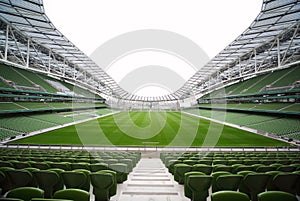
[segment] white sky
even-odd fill
[[[124,33],[137,30],[150,29],[161,29],[177,33],[190,39],[203,49],[211,59],[245,30],[248,28],[260,11],[263,0],[157,0],[44,0],[45,11],[52,22],[64,35],[88,56],[99,46],[109,40]],[[118,83],[121,78],[117,76],[116,71],[108,72]],[[194,72],[190,73],[182,77],[190,77]]]

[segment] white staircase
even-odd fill
[[[113,201],[190,201],[183,194],[183,185],[178,185],[178,183],[173,181],[173,176],[169,173],[167,169],[159,158],[148,158],[142,157],[142,158],[134,169],[129,175],[127,181],[122,184],[118,185],[118,194],[110,199]]]

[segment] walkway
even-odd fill
[[[183,186],[174,181],[173,177],[168,171],[157,155],[153,157],[148,155],[143,155],[142,158],[134,169],[129,175],[127,181],[120,185],[118,185],[118,195],[112,197],[111,201],[189,201],[189,199],[185,198],[183,194]]]

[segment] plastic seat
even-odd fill
[[[73,201],[75,200],[71,200],[67,199],[69,200],[65,199],[55,199],[41,198],[34,198],[30,201]]]
[[[192,199],[192,192],[188,185],[187,184],[187,178],[191,175],[206,175],[205,173],[196,171],[193,171],[185,173],[184,180],[185,178],[184,185],[184,195],[189,198]]]
[[[232,191],[237,191],[239,187],[240,183],[243,178],[244,177],[240,175],[236,175],[232,174],[233,175],[222,175],[217,177],[216,182],[216,189],[213,190],[218,191],[229,190]]]
[[[116,195],[117,193],[117,173],[115,171],[111,170],[102,170],[97,173],[108,173],[112,175],[113,177],[113,181],[114,181],[113,185],[109,188],[109,193],[110,197]]]
[[[178,182],[180,184],[184,184],[184,177],[185,173],[192,171],[192,166],[190,165],[179,163],[181,164],[178,164],[174,165],[174,180]]]
[[[50,167],[49,163],[45,162],[38,162],[30,164],[32,165],[32,167],[42,170],[46,170],[50,168]]]
[[[213,193],[211,196],[211,201],[250,201],[250,200],[247,194],[241,192],[231,191],[220,191]]]
[[[263,192],[259,194],[258,195],[258,200],[261,201],[297,201],[297,197],[294,195],[286,192],[278,191],[266,191],[268,192]]]
[[[45,196],[46,198],[50,198],[53,196],[54,192],[54,187],[59,181],[59,175],[55,172],[48,170],[42,170],[34,172],[33,173],[33,174],[36,180],[39,187],[45,191]]]
[[[44,191],[41,189],[33,187],[18,187],[20,188],[16,188],[9,191],[6,196],[8,198],[16,198],[21,199],[25,201],[31,201],[32,198],[43,198],[44,196]]]
[[[80,172],[68,171],[64,171],[66,172],[62,172],[61,175],[63,179],[63,181],[67,189],[72,188],[82,189],[82,188],[85,183],[87,179],[87,177],[84,173]],[[83,190],[85,190],[84,188]]]
[[[115,164],[108,165],[110,166],[108,167],[112,170],[116,172],[117,176],[117,183],[122,183],[127,180],[128,170],[127,165],[122,163],[117,163]]]
[[[174,171],[175,167],[176,164],[180,164],[183,162],[179,160],[170,160],[166,163],[168,164],[166,165],[170,173],[174,175]]]
[[[60,190],[55,192],[53,198],[58,199],[66,199],[76,201],[88,201],[90,200],[90,196],[89,192],[85,191],[86,190],[76,189],[63,189],[65,190]]]
[[[15,169],[11,167],[0,167],[0,171],[4,174],[5,174],[4,181],[3,179],[1,187],[2,189],[2,194],[4,194],[8,191],[12,189],[10,180],[6,172],[9,171],[11,171]]]
[[[281,191],[287,192],[292,194],[296,194],[297,191],[296,186],[297,188],[297,183],[299,179],[299,175],[295,173],[278,173],[273,179],[273,181],[276,187]]]
[[[251,201],[256,201],[258,200],[257,197],[258,194],[265,191],[268,181],[269,180],[271,176],[269,174],[261,173],[250,173],[245,176],[243,180],[248,189],[251,196]]]
[[[283,165],[279,167],[278,166],[277,170],[283,172],[292,172],[296,170],[296,167],[295,166],[287,165]]]
[[[19,169],[21,169],[31,167],[29,163],[30,162],[26,162],[16,161],[17,162],[12,162],[14,168]]]
[[[0,201],[24,201],[24,200],[16,198],[0,198]]]
[[[212,176],[204,175],[191,175],[187,177],[187,183],[186,185],[188,186],[192,193],[192,201],[206,201],[207,198],[209,194],[208,193],[208,189],[210,188],[212,180]]]
[[[218,171],[220,172],[216,172],[212,173],[213,180],[212,181],[212,192],[216,192],[218,188],[216,184],[217,178],[222,175],[231,175],[231,174],[230,172],[222,171]]]
[[[133,169],[133,163],[131,159],[127,159],[123,158],[125,159],[121,159],[120,158],[119,163],[123,163],[127,165],[128,171],[129,172],[131,172]]]
[[[233,167],[232,166],[222,165],[217,165],[213,167],[213,172],[224,171],[229,172],[233,172]]]
[[[65,171],[64,170],[59,168],[52,168],[47,170],[55,172],[58,174],[59,180],[57,184],[55,184],[54,188],[54,192],[60,190],[64,188],[64,185],[62,177],[61,178],[61,173]]]
[[[6,171],[6,173],[10,181],[11,187],[12,189],[20,187],[24,187],[31,183],[33,178],[32,174],[29,171],[25,170],[15,169],[17,170],[10,170]]]
[[[110,173],[101,172],[97,172],[95,173],[91,173],[91,182],[93,186],[93,192],[95,196],[95,201],[109,201],[110,199],[110,190],[111,188],[114,184],[114,178],[112,174]]]
[[[211,173],[213,168],[212,167],[212,166],[204,164],[196,164],[192,166],[192,171],[197,171],[205,173],[206,175],[210,175]]]
[[[81,188],[83,190],[85,190],[89,192],[90,188],[90,173],[92,173],[88,170],[84,169],[76,169],[72,171],[76,172],[80,172],[86,175],[86,179]]]
[[[51,169],[56,168],[61,169],[67,171],[71,169],[70,167],[70,163],[66,162],[52,162],[54,163],[50,163]]]
[[[81,163],[71,163],[71,168],[72,170],[79,169],[83,169],[90,170],[89,163],[79,162]]]
[[[256,172],[263,172],[266,173],[264,172],[275,171],[276,169],[276,168],[271,166],[263,165],[264,166],[260,166],[255,169]]]
[[[103,170],[108,170],[109,168],[108,169],[108,164],[104,163],[95,163],[90,165],[90,170],[91,172],[95,172]]]

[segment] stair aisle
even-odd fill
[[[183,194],[183,186],[174,181],[173,176],[169,173],[167,169],[159,158],[142,158],[135,168],[129,175],[127,181],[122,184],[118,186],[118,195],[112,198],[112,201],[189,201],[189,199],[185,198]]]

